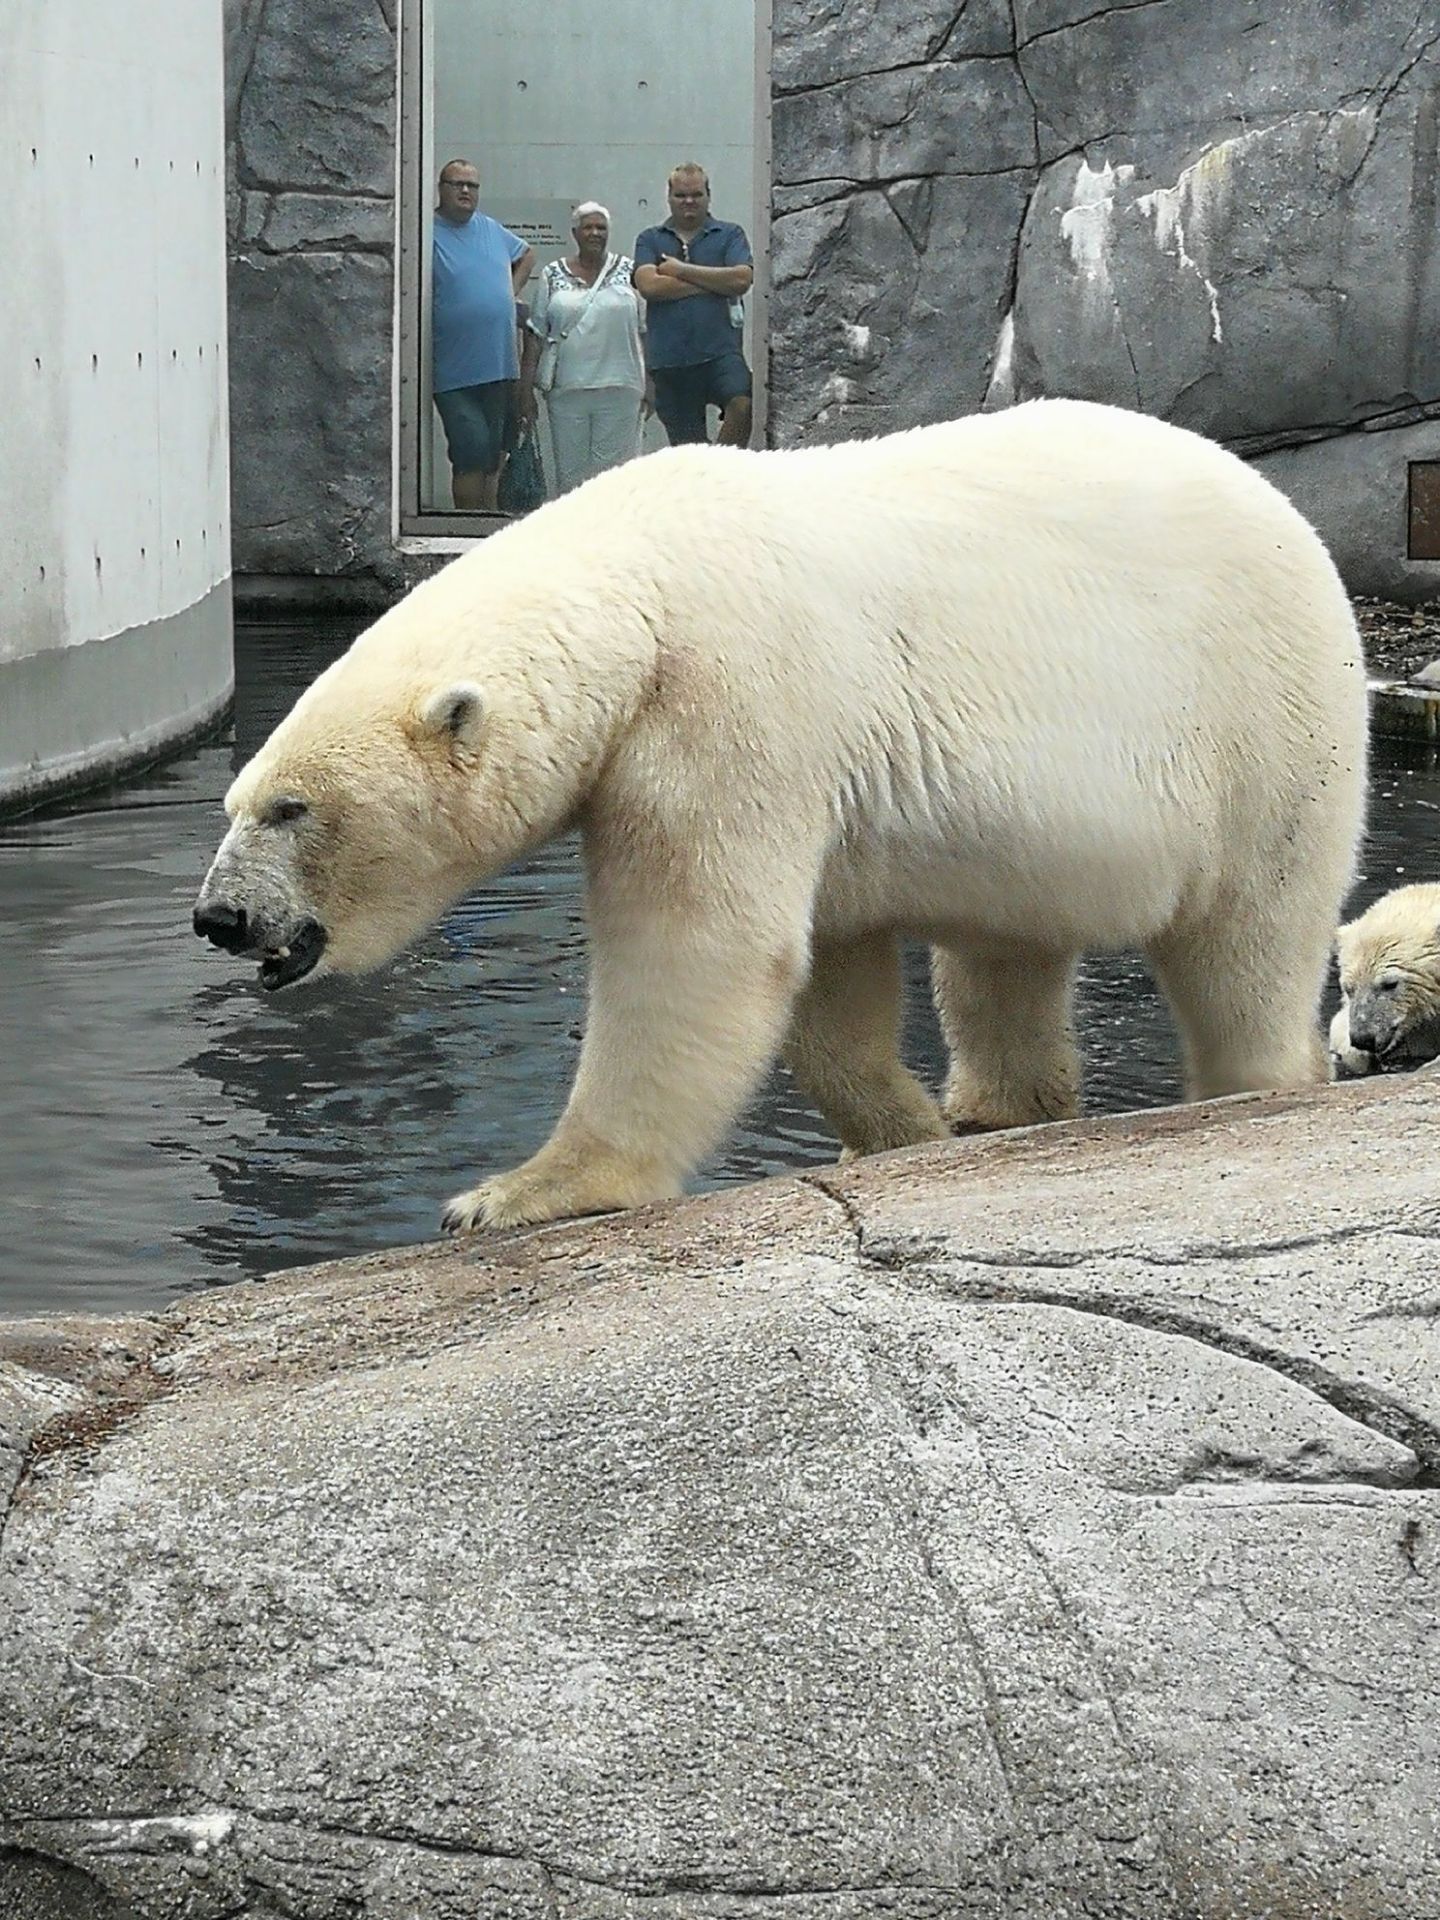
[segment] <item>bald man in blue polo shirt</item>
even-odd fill
[[[655,387],[655,406],[671,444],[708,441],[707,408],[714,405],[721,414],[718,442],[745,446],[751,431],[751,375],[742,353],[742,337],[731,308],[753,285],[753,255],[742,227],[711,217],[709,181],[702,166],[688,162],[673,169],[668,182],[670,220],[641,232],[635,245],[633,285],[647,302],[646,360]]]

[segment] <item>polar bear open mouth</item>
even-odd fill
[[[259,976],[261,986],[270,991],[289,985],[309,974],[317,965],[325,950],[328,938],[324,927],[314,920],[306,920],[288,945],[264,951],[260,959]]]

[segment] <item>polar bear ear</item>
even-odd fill
[[[480,687],[471,682],[458,682],[442,688],[430,695],[421,708],[421,721],[427,730],[469,747],[477,745],[485,713],[484,702]]]

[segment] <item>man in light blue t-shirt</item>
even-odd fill
[[[520,238],[478,210],[479,174],[471,162],[452,159],[440,171],[432,253],[433,393],[446,432],[455,507],[462,510],[496,511],[500,470],[516,434],[518,380],[516,297],[533,267],[534,253]]]

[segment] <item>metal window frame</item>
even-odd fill
[[[428,280],[423,270],[431,214],[426,152],[430,105],[425,42],[426,11],[435,0],[399,0],[397,31],[397,99],[392,377],[392,538],[399,551],[462,551],[509,523],[509,515],[422,509],[423,406],[428,392]],[[748,228],[756,260],[752,294],[753,443],[768,444],[770,271],[772,0],[755,0],[753,132],[755,151],[754,192]]]

